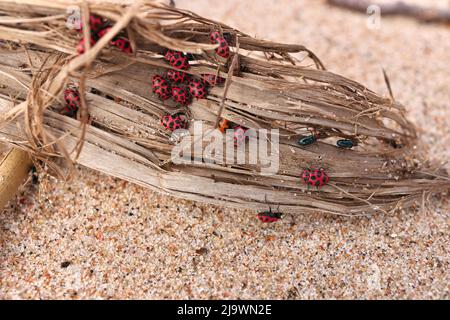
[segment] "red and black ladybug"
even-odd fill
[[[102,38],[106,33],[110,31],[111,27],[107,27],[102,29],[97,33],[98,38]]]
[[[105,24],[107,22],[101,17],[97,15],[91,14],[89,17],[89,23],[91,32],[97,33]],[[81,21],[79,32],[80,30],[80,33],[83,29],[83,26]]]
[[[128,39],[124,37],[120,37],[113,41],[112,40],[111,44],[118,48],[123,52],[129,54],[133,53],[132,52],[131,44],[130,43],[129,39]]]
[[[167,50],[164,55],[164,59],[169,62],[170,62],[170,60],[175,53],[179,53],[179,52],[174,50],[168,49]]]
[[[207,83],[212,86],[223,84],[225,81],[225,79],[221,77],[219,77],[213,74],[202,74],[201,76],[203,80]]]
[[[97,37],[100,38],[101,38],[106,35],[106,33],[110,31],[111,29],[111,27],[107,27],[102,29],[97,33]],[[117,35],[111,39],[109,43],[110,45],[114,45],[116,40],[118,40],[118,36]]]
[[[173,87],[172,90],[172,94],[174,101],[184,106],[188,105],[191,101],[191,97],[189,93],[184,89],[180,87]]]
[[[189,69],[190,66],[188,57],[183,53],[181,52],[174,52],[170,58],[169,62],[171,66],[178,69],[182,69],[186,70]]]
[[[219,45],[219,46],[216,50],[217,55],[218,55],[224,58],[228,58],[230,55],[230,49],[227,41],[222,37],[216,40],[216,43],[220,44]]]
[[[272,209],[269,204],[269,209],[268,211],[258,212],[257,216],[258,220],[259,220],[264,223],[272,223],[277,221],[281,219],[284,214],[279,211],[279,205],[276,211],[272,211]],[[265,197],[265,201],[267,204],[267,194]]]
[[[82,38],[77,46],[77,50],[78,54],[83,54],[85,51],[86,50],[84,38],[83,39]],[[90,36],[90,46],[92,47],[94,46],[96,42],[95,38],[91,35]]]
[[[66,88],[64,91],[64,99],[67,105],[64,108],[62,113],[69,116],[74,117],[79,109],[81,105],[81,100],[80,95],[77,89],[73,88]]]
[[[329,182],[329,178],[324,169],[323,168],[317,169],[312,169],[308,168],[303,171],[302,178],[305,183],[309,186],[314,186],[318,188],[319,188],[325,185]]]
[[[219,32],[215,31],[210,34],[210,38],[212,43],[217,44],[219,44],[219,47],[215,50],[217,54],[218,55],[224,58],[228,58],[230,54],[230,48],[226,39],[225,38],[221,36]]]
[[[176,83],[185,83],[188,79],[189,78],[188,74],[185,73],[181,71],[172,70],[168,70],[166,73],[166,78]]]
[[[277,211],[272,211],[271,207],[269,205],[269,210],[267,211],[259,212],[257,215],[257,219],[264,223],[272,223],[277,221],[281,219],[283,215],[283,213],[279,212],[279,209],[275,210]]]
[[[198,79],[193,79],[189,81],[188,88],[191,95],[198,99],[202,99],[206,97],[207,93],[207,87],[205,81]]]
[[[232,129],[234,129],[234,144],[237,146],[244,142],[245,142],[246,137],[245,134],[248,129],[241,126],[236,126]]]
[[[213,31],[215,32],[211,32],[210,35],[210,39],[212,43],[216,43],[217,39],[221,37],[220,33],[217,31]]]
[[[161,124],[168,130],[174,131],[180,129],[185,129],[187,126],[187,116],[183,113],[177,113],[173,115],[169,114],[164,115],[161,120]]]
[[[92,14],[91,14],[89,18],[90,29],[94,32],[98,32],[105,24],[105,20],[100,16]]]
[[[266,223],[272,223],[277,221],[281,219],[282,217],[282,213],[278,212],[268,211],[264,211],[266,212],[261,212],[257,214],[257,217],[261,222]]]
[[[152,91],[158,95],[160,99],[164,101],[168,99],[172,96],[170,85],[167,81],[160,76],[159,75],[155,75],[152,80]]]

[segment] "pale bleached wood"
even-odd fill
[[[326,71],[316,56],[302,45],[287,45],[256,39],[220,23],[150,1],[136,3],[132,8],[93,2],[89,9],[118,22],[115,31],[128,25],[128,30],[134,34],[139,51],[135,57],[126,56],[105,46],[109,39],[104,38],[83,56],[73,56],[79,35],[73,32],[61,33],[65,22],[61,15],[69,1],[39,1],[20,0],[0,2],[0,9],[8,14],[3,19],[25,19],[22,25],[0,25],[0,37],[25,45],[0,52],[0,80],[5,84],[0,89],[0,113],[11,115],[0,126],[0,138],[41,157],[57,151],[63,157],[75,149],[82,138],[84,145],[77,157],[71,152],[71,159],[86,167],[128,180],[156,191],[194,200],[253,209],[266,209],[266,202],[277,204],[286,212],[307,213],[318,211],[348,215],[369,214],[409,205],[426,193],[450,187],[446,173],[439,176],[418,172],[417,161],[426,170],[437,172],[437,168],[425,165],[424,156],[410,147],[417,142],[414,128],[405,117],[405,107],[398,102],[381,96],[355,81]],[[240,38],[239,65],[224,101],[223,117],[246,127],[280,130],[280,171],[268,177],[260,172],[260,163],[229,166],[223,164],[195,163],[179,165],[170,162],[173,143],[169,133],[161,128],[160,119],[163,114],[177,110],[172,102],[161,103],[151,91],[151,77],[170,68],[161,57],[165,47],[194,53],[195,60],[188,72],[193,75],[219,72],[224,78],[228,71],[224,62],[210,53],[215,47],[208,42],[209,31],[219,27],[231,36],[230,44],[234,47],[236,37]],[[76,82],[85,76],[88,92],[85,96],[91,123],[85,127],[76,120],[57,114],[62,107],[62,86],[68,82]],[[214,87],[205,100],[195,100],[190,107],[191,119],[205,122],[205,130],[212,128],[219,113],[224,87]],[[300,179],[303,169],[309,166],[324,166],[332,178],[331,183],[320,191],[308,189]],[[297,144],[297,139],[309,133],[309,129],[320,130],[323,139],[310,146],[302,147]],[[358,140],[360,145],[352,150],[342,150],[335,147],[332,139],[343,136]],[[290,52],[303,52],[317,68],[307,67],[289,57]],[[272,54],[277,60],[263,60],[262,53]],[[58,142],[53,148],[49,145],[55,138]],[[25,109],[31,117],[24,120]],[[36,146],[48,145],[42,150]],[[257,53],[248,56],[249,50]],[[84,73],[87,65],[93,66]]]
[[[5,206],[14,196],[19,188],[24,182],[29,175],[29,172],[32,166],[31,158],[27,152],[13,147],[0,162],[0,213]]]
[[[128,144],[126,139],[113,136],[90,126],[86,137],[86,144],[77,162],[89,168],[130,181],[157,191],[197,201],[255,209],[263,209],[266,195],[269,202],[275,204],[281,204],[283,211],[295,213],[320,211],[348,215],[365,213],[374,213],[373,208],[355,203],[356,207],[348,206],[347,201],[340,205],[335,193],[325,196],[328,192],[332,191],[332,187],[327,187],[319,197],[313,193],[307,193],[292,179],[292,184],[286,183],[289,178],[284,176],[263,177],[247,176],[252,180],[253,184],[244,184],[244,180],[238,169],[235,173],[223,169],[223,174],[211,165],[208,171],[201,170],[202,174],[198,173],[202,166],[196,171],[192,167],[174,166],[175,172],[161,172],[149,163],[147,159],[139,155],[139,148]],[[50,113],[48,119],[49,128],[56,136],[64,135],[63,143],[69,149],[75,146],[77,139],[76,131],[78,127],[76,120]],[[402,180],[390,186],[378,192],[391,196],[412,194],[417,196],[424,190],[434,188],[435,182],[423,179],[421,187],[400,187]],[[22,131],[12,124],[8,124],[6,128],[0,129],[0,137],[11,139],[10,142],[23,141],[24,135]],[[378,204],[375,197],[374,206],[387,210],[394,208],[399,199],[388,201],[384,199]],[[276,187],[275,181],[280,181],[278,185],[284,187],[285,191],[268,188],[270,182]],[[9,104],[0,99],[0,112],[5,110]],[[365,194],[362,192],[346,188],[348,192],[352,192],[357,197]],[[411,186],[411,180],[402,182]],[[52,117],[59,120],[53,122]],[[241,178],[242,183],[236,183]],[[205,177],[200,176],[208,172]]]

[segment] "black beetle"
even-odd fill
[[[309,135],[311,136],[304,137],[298,140],[298,144],[302,146],[306,146],[311,144],[315,142],[317,139],[315,135]]]
[[[355,146],[355,144],[352,140],[346,139],[341,139],[336,142],[337,146],[341,148],[347,148],[349,149]]]

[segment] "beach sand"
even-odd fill
[[[293,220],[288,217],[279,223],[264,225],[255,219],[255,212],[231,209],[191,202],[161,195],[121,180],[81,168],[71,182],[58,181],[41,173],[40,186],[26,185],[0,218],[0,298],[39,299],[67,298],[72,299],[165,299],[313,299],[318,298],[407,299],[449,299],[449,271],[450,209],[448,193],[425,199],[424,207],[391,215],[378,215],[368,218],[349,218],[320,214],[300,214]],[[418,127],[422,143],[429,145],[431,159],[444,161],[450,159],[450,26],[426,25],[407,18],[382,18],[380,29],[368,29],[366,16],[327,6],[324,1],[310,0],[246,1],[176,0],[178,6],[224,22],[259,38],[305,45],[317,54],[329,70],[353,79],[384,95],[388,94],[382,72],[383,67],[389,76],[395,98],[407,106],[408,116]],[[414,1],[418,3],[442,5],[443,1]]]

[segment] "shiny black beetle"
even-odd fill
[[[352,140],[346,139],[341,139],[336,142],[338,143],[336,143],[339,148],[345,148],[349,149],[355,146],[356,145]]]

